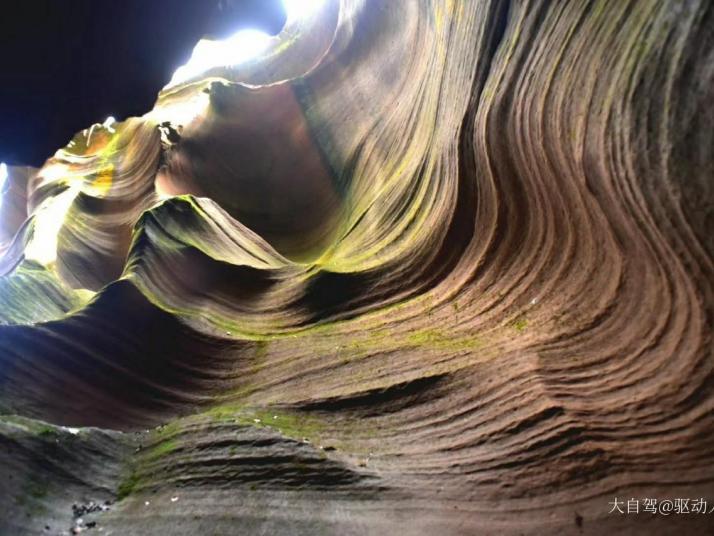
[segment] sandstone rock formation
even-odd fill
[[[714,529],[714,514],[609,514],[614,498],[706,498],[714,508],[714,358],[712,347],[714,116],[714,4],[708,0],[458,1],[327,0],[313,14],[292,20],[255,60],[182,75],[167,86],[146,116],[92,126],[79,134],[36,172],[11,170],[12,187],[5,189],[0,230],[0,525],[2,534],[66,534],[81,529],[113,534],[704,534]]]

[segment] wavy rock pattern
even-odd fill
[[[102,527],[106,534],[517,534],[705,534],[714,527],[711,515],[608,515],[613,497],[707,498],[714,503],[714,392],[712,330],[713,233],[714,7],[710,1],[437,1],[328,1],[314,17],[291,21],[258,60],[213,70],[163,89],[153,111],[119,124],[93,125],[36,171],[12,172],[0,219],[0,402],[3,412],[82,429],[77,433],[25,418],[4,416],[0,424],[0,470],[10,484],[0,495],[2,533],[25,534]],[[78,521],[70,505],[92,500],[117,502]]]

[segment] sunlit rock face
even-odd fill
[[[28,183],[36,171],[34,168],[28,167],[9,166],[0,163],[0,252],[4,253],[12,242],[13,238],[27,217],[27,197]]]
[[[37,170],[9,170],[0,211],[0,437],[0,533],[27,534],[101,528],[108,534],[704,534],[711,530],[711,515],[611,514],[613,500],[704,498],[714,504],[714,362],[712,350],[712,125],[714,121],[714,9],[708,0],[645,2],[323,1],[301,15],[294,6],[284,31],[227,60],[218,43],[202,44],[144,117],[90,126]]]

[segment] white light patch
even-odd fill
[[[283,0],[284,7],[288,24],[294,21],[313,15],[324,2],[324,0]]]
[[[112,127],[113,124],[116,123],[116,119],[113,116],[109,116],[105,121],[102,126],[106,129],[111,133],[113,133],[116,131]]]
[[[259,56],[269,45],[272,39],[268,34],[255,30],[243,30],[226,39],[218,41],[202,40],[197,44],[188,63],[178,69],[173,75],[170,85],[176,84],[190,79],[216,67],[229,67],[237,65]]]
[[[66,215],[79,192],[79,186],[74,186],[59,194],[43,202],[34,213],[33,225],[34,229],[32,236],[25,249],[25,259],[33,260],[47,267],[55,263],[57,255],[59,232],[64,222]]]
[[[9,175],[7,165],[4,163],[0,163],[0,209],[2,206],[2,195],[4,191],[5,183],[7,180]]]

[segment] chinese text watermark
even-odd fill
[[[613,514],[655,514],[669,516],[667,515],[688,514],[710,514],[714,513],[714,504],[710,507],[704,498],[697,498],[693,499],[687,498],[663,499],[649,498],[631,498],[626,500],[615,497],[615,500],[609,502],[610,509],[608,513]]]

